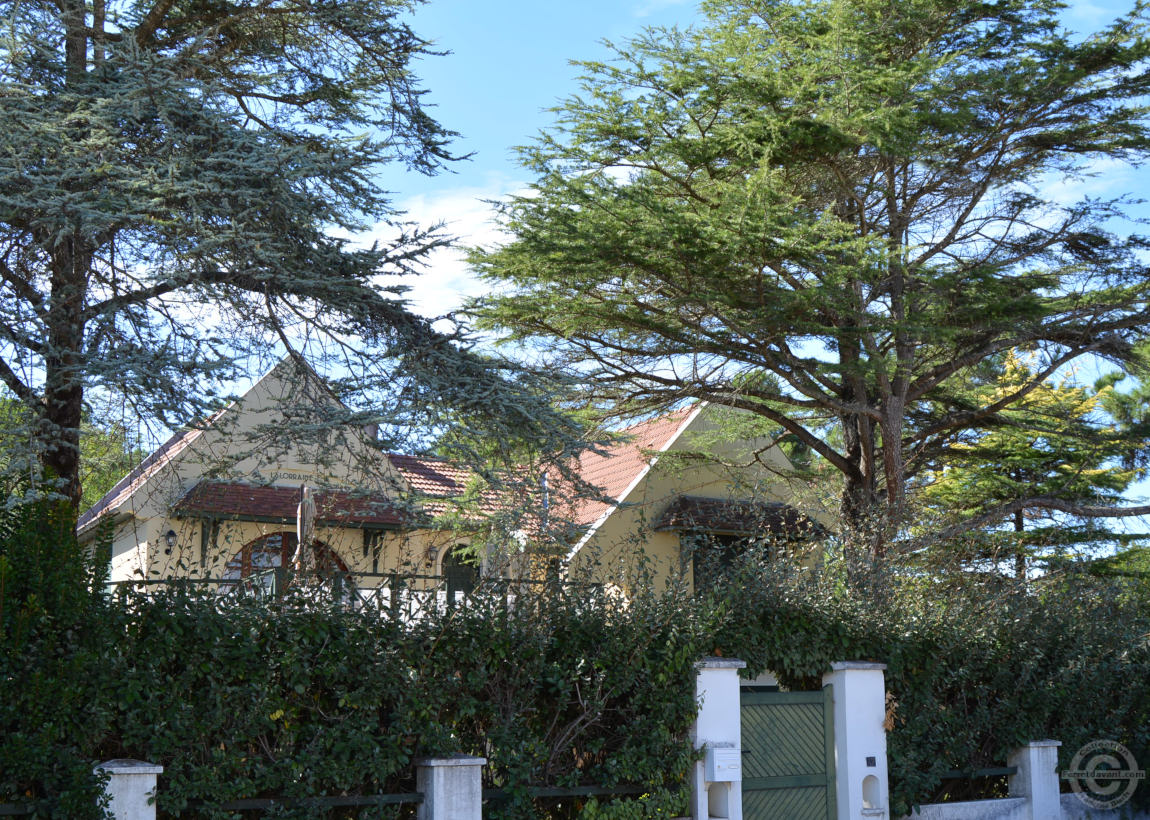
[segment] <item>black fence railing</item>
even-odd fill
[[[276,797],[241,799],[216,803],[203,800],[192,800],[187,802],[185,810],[193,812],[205,808],[229,812],[272,811],[283,808],[304,808],[322,811],[344,808],[364,808],[423,803],[424,797],[420,792],[387,794],[317,796],[301,797]],[[31,816],[46,812],[50,814],[57,801],[42,800],[29,803],[0,803],[0,817],[18,817]]]
[[[527,796],[535,799],[554,798],[610,797],[622,797],[645,794],[651,791],[651,787],[626,785],[608,786],[588,785],[590,786],[560,787],[528,787],[523,791]],[[496,788],[483,788],[482,793],[483,802],[499,802],[509,800],[512,796],[510,792]]]
[[[923,802],[936,803],[946,803],[1007,797],[1009,793],[1009,777],[1017,774],[1018,768],[1014,766],[955,769],[944,772],[941,777],[941,782],[930,798]]]
[[[157,589],[190,589],[207,591],[222,598],[291,598],[321,605],[360,611],[373,611],[403,620],[413,620],[434,612],[440,613],[478,601],[498,600],[509,606],[529,597],[576,595],[584,599],[589,592],[603,589],[601,584],[561,580],[553,576],[538,578],[485,577],[464,579],[449,574],[444,576],[407,573],[295,573],[280,567],[253,573],[243,577],[142,579],[113,582],[110,586],[115,590],[133,590],[144,594]]]
[[[193,810],[208,807],[223,811],[272,811],[279,808],[305,808],[321,810],[327,809],[368,807],[423,803],[424,795],[419,792],[404,793],[367,795],[347,795],[300,797],[276,797],[241,799],[209,804],[207,801],[189,801],[187,808]]]

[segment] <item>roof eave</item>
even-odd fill
[[[136,517],[132,511],[119,507],[111,510],[106,510],[83,524],[76,529],[76,535],[78,539],[83,540],[90,536],[100,527],[105,525],[114,526]]]
[[[296,516],[266,516],[244,513],[211,512],[198,510],[172,509],[172,518],[184,520],[201,520],[264,523],[283,525],[294,525],[298,522]],[[390,523],[337,518],[316,518],[316,527],[402,531],[412,526],[399,523]],[[412,522],[413,526],[420,522]]]

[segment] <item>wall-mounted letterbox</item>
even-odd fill
[[[741,781],[741,750],[735,747],[707,746],[704,751],[704,772],[705,780],[711,782],[722,782]]]

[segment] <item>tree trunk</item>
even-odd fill
[[[898,396],[888,396],[884,405],[880,424],[884,482],[886,493],[886,517],[889,525],[898,526],[903,520],[905,509],[905,466],[902,445],[902,436],[905,408],[903,400]]]
[[[44,350],[45,386],[38,433],[43,445],[41,459],[47,479],[58,481],[57,489],[69,499],[74,509],[79,507],[81,496],[79,438],[84,396],[83,367],[85,334],[83,313],[89,272],[95,253],[83,233],[82,217],[75,215],[71,224],[66,225],[64,238],[48,233],[37,238],[50,255],[51,293],[48,310],[46,346]],[[61,0],[62,19],[65,29],[66,84],[79,94],[88,72],[87,6],[83,0]],[[69,135],[74,139],[83,138],[82,132]]]
[[[77,233],[52,248],[52,286],[48,323],[48,336],[45,354],[45,389],[39,434],[44,444],[41,459],[49,478],[59,481],[60,490],[77,509],[81,499],[79,435],[83,406],[82,360],[84,353],[84,336],[83,313],[87,277],[92,255]]]
[[[103,65],[105,56],[105,39],[106,9],[105,0],[93,0],[92,11],[93,51],[92,57],[94,66],[98,68]]]
[[[87,10],[85,0],[60,0],[61,20],[65,29],[65,56],[66,70],[65,81],[68,86],[74,86],[83,80],[87,71]]]
[[[855,467],[852,473],[846,475],[841,502],[841,509],[845,540],[850,548],[860,552],[880,554],[882,550],[882,534],[885,528],[880,526],[883,516],[875,479],[873,423],[869,417],[861,414],[851,414],[842,418],[846,459]]]
[[[847,543],[857,549],[872,551],[878,546],[874,541],[876,514],[879,510],[876,483],[874,423],[869,416],[860,412],[840,415],[844,439],[843,451],[845,459],[854,469],[846,474],[841,504],[842,519]],[[840,346],[840,363],[844,377],[841,397],[844,402],[861,408],[870,406],[870,397],[861,368],[862,354],[862,342],[853,331],[844,331],[844,338]],[[862,314],[862,297],[856,286],[858,302],[855,309]],[[863,323],[858,319],[856,327]]]
[[[1024,510],[1020,509],[1015,512],[1014,519],[1014,531],[1019,534],[1016,542],[1015,561],[1015,575],[1017,580],[1023,580],[1026,578],[1027,564],[1027,558],[1021,534],[1025,531]]]

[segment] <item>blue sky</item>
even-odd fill
[[[476,0],[430,0],[410,17],[414,30],[451,54],[424,59],[417,67],[438,120],[461,135],[454,147],[459,154],[473,153],[472,159],[454,164],[453,172],[428,177],[391,167],[381,177],[382,184],[394,193],[396,204],[422,225],[443,221],[451,233],[460,237],[461,245],[499,242],[486,201],[529,186],[532,177],[518,166],[512,147],[526,143],[553,120],[547,109],[577,91],[578,69],[569,61],[607,58],[609,54],[603,39],[622,43],[646,26],[688,25],[700,19],[694,0],[583,0],[574,3]],[[424,275],[409,281],[412,305],[421,312],[435,316],[457,307],[465,296],[481,293],[484,287],[469,275],[458,250],[436,254]],[[1132,7],[1132,1],[1072,2],[1064,15],[1068,27],[1080,32],[1094,31]],[[1118,191],[1150,191],[1150,177],[1112,162],[1086,184],[1092,194],[1105,196]],[[1083,184],[1050,181],[1069,198],[1083,194]]]
[[[578,70],[570,60],[603,59],[609,55],[603,39],[622,43],[645,26],[687,24],[698,17],[692,0],[582,0],[573,3],[457,0],[430,0],[410,18],[416,32],[452,54],[424,59],[417,67],[439,122],[461,134],[454,147],[459,154],[473,153],[472,159],[454,164],[454,172],[428,177],[392,168],[380,178],[384,186],[395,193],[395,202],[421,224],[443,221],[467,243],[486,244],[499,239],[488,220],[490,210],[481,200],[501,197],[530,183],[531,177],[519,168],[512,147],[525,144],[552,121],[548,109],[577,90]],[[436,315],[458,306],[464,294],[478,294],[483,288],[468,276],[459,253],[440,253],[422,278],[410,281],[412,302],[421,312]]]
[[[583,0],[577,3],[533,3],[522,0],[477,3],[472,0],[430,0],[410,18],[416,32],[452,54],[424,59],[417,67],[441,123],[463,135],[456,145],[460,153],[474,152],[474,159],[456,165],[456,173],[428,179],[396,172],[387,181],[408,194],[426,194],[488,185],[520,175],[511,148],[523,143],[551,121],[546,109],[575,90],[578,70],[569,61],[603,58],[609,53],[602,40],[623,41],[646,25],[686,24],[697,18],[694,3],[687,0]]]

